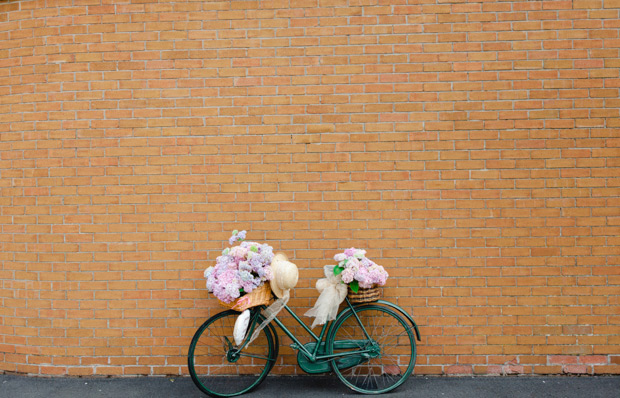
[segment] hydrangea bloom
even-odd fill
[[[335,254],[334,259],[338,262],[338,266],[334,268],[335,273],[339,272],[342,280],[346,285],[356,281],[360,288],[371,288],[375,285],[384,286],[389,275],[382,266],[378,265],[371,260],[365,257],[366,251],[354,248],[350,248],[341,253]]]
[[[207,268],[204,273],[207,290],[212,293],[220,300],[226,303],[230,303],[241,296],[254,290],[272,277],[270,264],[274,256],[272,246],[255,242],[245,242],[246,231],[234,231],[229,241],[231,245],[235,242],[241,241],[240,245],[225,249],[216,260],[216,265]]]
[[[231,246],[234,242],[238,241],[242,241],[245,240],[247,232],[244,230],[240,232],[239,232],[236,230],[234,230],[232,234],[233,234],[229,239],[229,243]]]

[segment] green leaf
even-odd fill
[[[258,248],[255,246],[251,246],[250,249],[250,251],[254,252],[258,252]]]
[[[339,266],[335,266],[333,270],[334,274],[335,275],[339,275],[344,269],[344,268]]]
[[[349,285],[349,286],[354,293],[357,293],[359,290],[359,282],[357,280],[353,280]]]

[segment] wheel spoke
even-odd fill
[[[188,367],[193,381],[200,390],[213,396],[226,397],[237,395],[247,392],[258,385],[264,379],[275,362],[277,351],[275,340],[269,328],[263,329],[257,339],[240,351],[234,348],[231,338],[238,313],[234,311],[225,311],[210,318],[197,332],[192,340],[188,355]]]
[[[245,353],[242,352],[238,354],[242,357],[248,357],[262,359],[268,361],[274,360],[266,356],[256,355]]]
[[[357,316],[362,323],[371,340],[367,340],[364,333],[355,316],[351,312],[336,321],[335,328],[328,345],[330,353],[344,353],[352,350],[348,348],[334,349],[338,346],[338,341],[349,340],[361,340],[360,346],[368,349],[371,357],[356,364],[348,363],[349,369],[337,369],[338,360],[332,361],[332,367],[340,379],[353,390],[364,393],[378,393],[390,391],[404,382],[412,372],[415,362],[415,342],[409,325],[393,311],[381,305],[371,305],[360,308],[356,308]]]

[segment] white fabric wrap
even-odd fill
[[[264,315],[265,319],[261,324],[257,326],[252,335],[247,345],[248,345],[258,337],[261,330],[265,328],[277,315],[284,307],[288,303],[290,296],[290,290],[285,290],[282,297],[278,299],[272,304],[268,307],[263,310],[262,314]]]
[[[334,265],[324,265],[324,273],[326,277],[317,281],[316,288],[320,294],[313,308],[306,312],[304,315],[315,318],[311,327],[324,324],[329,321],[335,319],[338,312],[339,305],[343,302],[347,294],[347,285],[341,283],[341,279],[340,275],[337,276],[333,274]]]
[[[238,317],[235,323],[234,327],[233,336],[236,344],[239,345],[243,342],[246,334],[249,322],[250,315],[250,311],[246,309],[246,310],[241,313]]]

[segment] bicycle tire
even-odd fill
[[[327,349],[328,354],[345,353],[353,349],[370,351],[364,354],[344,356],[331,361],[332,369],[343,383],[352,390],[366,394],[378,394],[391,391],[404,383],[413,371],[417,355],[415,338],[412,332],[412,327],[395,311],[385,306],[373,304],[355,307],[354,311],[346,312],[336,320],[333,328],[328,338]],[[364,330],[359,326],[358,317],[364,326]]]
[[[232,310],[228,310],[217,314],[205,321],[196,332],[191,342],[188,352],[188,369],[194,384],[203,392],[214,397],[231,397],[246,393],[257,387],[265,378],[276,362],[278,348],[275,344],[275,340],[269,327],[262,329],[258,337],[241,351],[237,350],[232,336],[235,322],[240,313]],[[260,309],[253,309],[251,316],[252,321],[249,327],[250,331],[264,319],[260,314],[255,312]]]

